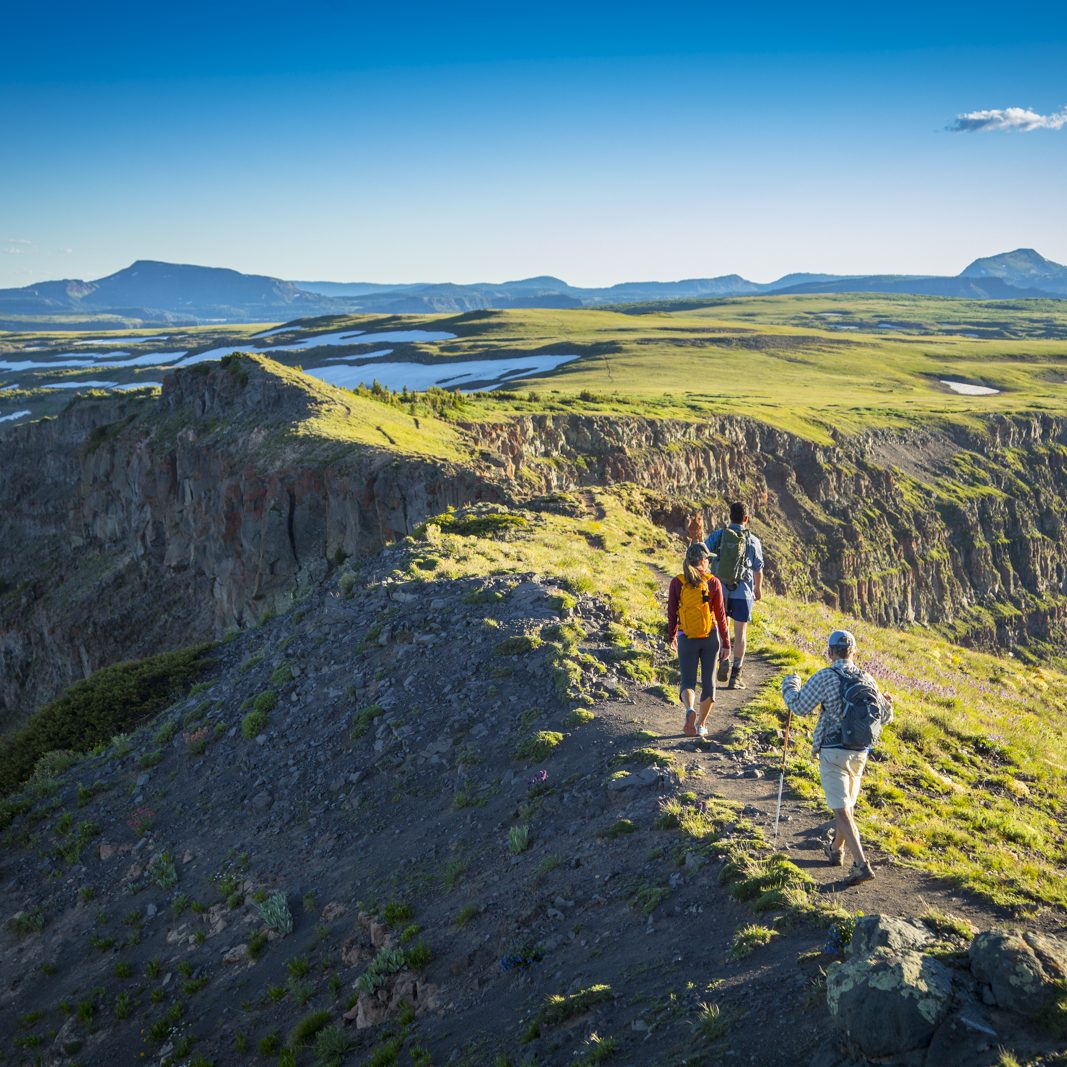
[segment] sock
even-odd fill
[[[743,659],[738,659],[734,658],[733,663],[732,669],[734,672],[738,672],[742,669]]]

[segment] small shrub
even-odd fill
[[[666,897],[669,893],[669,888],[665,886],[657,886],[648,885],[637,888],[630,903],[646,914],[651,914]]]
[[[280,1037],[277,1032],[270,1032],[258,1041],[258,1050],[262,1056],[272,1056],[278,1051],[281,1045]]]
[[[265,731],[267,720],[266,712],[252,711],[245,715],[242,720],[241,731],[243,737],[248,740],[253,740]]]
[[[156,731],[153,737],[153,742],[156,747],[162,747],[168,744],[176,736],[179,729],[179,722],[176,720],[170,720],[159,727]]]
[[[33,908],[28,910],[17,912],[8,922],[8,927],[12,932],[22,935],[38,933],[44,929],[45,919],[43,911],[39,908]]]
[[[314,1050],[317,1063],[323,1067],[337,1067],[342,1061],[344,1057],[356,1047],[356,1040],[340,1027],[333,1026],[320,1029],[316,1036]]]
[[[330,1011],[320,1011],[311,1014],[300,1020],[290,1031],[287,1043],[292,1049],[308,1045],[324,1027],[330,1023]]]
[[[507,841],[509,851],[513,854],[517,855],[525,851],[529,845],[529,827],[527,823],[513,826],[509,829]]]
[[[286,968],[289,974],[292,979],[300,979],[304,977],[309,973],[310,967],[310,963],[306,957],[295,957],[286,962]]]
[[[267,932],[264,930],[256,930],[250,937],[248,943],[249,957],[254,960],[260,956],[269,939]]]
[[[547,758],[564,739],[564,735],[556,731],[539,731],[522,740],[516,748],[513,757],[526,761],[536,762]]]
[[[421,938],[415,945],[405,951],[404,955],[407,968],[411,970],[421,970],[427,966],[432,958],[432,953],[430,949]]]
[[[253,710],[262,714],[265,716],[276,707],[278,699],[276,691],[272,689],[268,689],[258,694],[253,701]]]
[[[575,708],[569,713],[566,724],[570,728],[576,728],[589,722],[594,721],[596,717],[595,713],[584,708]]]
[[[138,759],[138,767],[145,770],[149,769],[159,764],[163,758],[163,753],[161,749],[156,748],[146,752]]]
[[[543,642],[539,635],[528,635],[524,634],[507,638],[496,646],[496,654],[504,656],[526,654],[539,648]]]
[[[263,921],[270,929],[283,934],[290,934],[293,929],[293,918],[284,893],[280,892],[271,895],[264,903],[255,905]]]
[[[408,920],[414,917],[414,912],[410,904],[391,902],[386,904],[382,911],[382,917],[386,925],[391,927]]]
[[[351,740],[357,740],[363,737],[370,729],[375,719],[384,713],[384,709],[378,705],[370,705],[359,710],[354,714],[350,734]]]
[[[272,674],[270,679],[272,686],[281,687],[293,680],[294,676],[292,669],[287,663],[283,663],[276,668]]]

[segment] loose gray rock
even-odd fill
[[[989,930],[976,936],[969,950],[971,970],[975,977],[991,989],[993,1001],[998,1006],[1028,1018],[1039,1016],[1059,993],[1059,985],[1067,974],[1067,945],[1057,938],[1031,932],[1023,935]]]
[[[886,947],[879,947],[866,957],[854,957],[845,963],[832,966],[827,974],[827,1001],[831,1014],[865,1056],[872,1058],[898,1055],[925,1047],[949,1011],[952,995],[952,977],[948,969],[938,961],[914,951],[896,952]]]
[[[654,786],[658,784],[661,776],[658,772],[650,768],[644,768],[619,778],[612,779],[608,784],[608,788],[613,791],[622,791],[637,788]]]
[[[920,951],[934,940],[933,934],[918,920],[874,914],[863,916],[857,920],[848,949],[848,955],[854,957],[866,957],[877,947],[887,947],[897,952],[906,951]]]

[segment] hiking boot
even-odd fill
[[[719,684],[726,683],[729,677],[730,669],[730,660],[726,658],[719,659],[717,674],[717,680]]]
[[[697,734],[695,723],[696,717],[696,712],[692,709],[687,709],[685,719],[683,730],[684,735],[688,737],[695,737]]]
[[[854,862],[844,880],[844,885],[849,886],[856,885],[875,878],[875,871],[869,862],[862,863]]]
[[[741,676],[741,667],[735,666],[731,671],[729,678],[728,689],[746,689],[747,687]]]
[[[832,839],[828,839],[824,844],[823,849],[831,866],[838,867],[843,866],[845,861],[844,847],[834,849]]]
[[[708,735],[708,729],[706,725],[700,725],[697,729],[697,736],[702,739],[707,739]]]

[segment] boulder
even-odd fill
[[[990,988],[994,1004],[1028,1018],[1038,1017],[1060,994],[1067,969],[1067,945],[1057,938],[1033,932],[1024,934],[991,931],[978,934],[970,946],[969,955],[972,975]]]
[[[865,957],[879,947],[887,947],[897,952],[920,951],[934,941],[934,937],[924,924],[915,919],[878,915],[864,915],[857,919],[848,949],[848,955],[854,957]]]
[[[855,956],[845,963],[831,966],[827,976],[827,1001],[832,1016],[847,1033],[851,1042],[869,1058],[894,1056],[924,1048],[949,1011],[952,998],[952,973],[938,961],[914,951],[895,951],[887,947],[878,947],[865,957]]]

